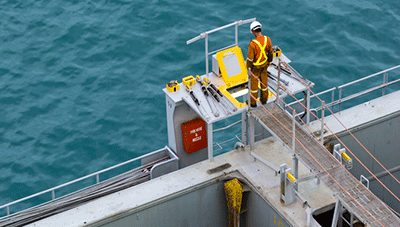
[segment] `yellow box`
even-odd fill
[[[176,80],[174,81],[170,81],[170,82],[166,84],[166,87],[169,92],[175,92],[179,90],[179,84]]]
[[[182,79],[183,84],[187,87],[193,86],[194,85],[196,81],[194,77],[191,75],[189,76],[188,76]]]

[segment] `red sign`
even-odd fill
[[[183,142],[184,150],[189,154],[205,148],[207,147],[207,139],[206,126],[205,121],[199,118],[198,118],[185,123],[181,125],[182,130]]]

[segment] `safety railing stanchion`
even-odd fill
[[[386,84],[388,81],[388,76],[386,71],[383,75],[383,84],[386,85]],[[386,95],[385,94],[385,92],[386,86],[384,86],[382,89],[382,96]]]
[[[279,98],[280,82],[281,62],[280,58],[278,58],[278,76],[277,83],[276,95],[277,97],[276,102],[280,107],[281,105],[279,103]]]
[[[213,129],[212,123],[208,123],[207,126],[207,135],[208,157],[209,161],[212,162],[213,160],[213,131],[212,127]]]
[[[331,104],[332,112],[334,112],[334,104],[333,104],[335,100],[335,92],[333,91],[335,91],[333,88],[332,92],[332,96],[331,94],[332,102],[331,100],[332,106]]]
[[[208,35],[209,34],[205,33],[205,49],[206,65],[206,73],[208,79],[209,76],[209,68],[208,53]]]
[[[250,113],[251,99],[251,69],[249,66],[248,71],[248,104],[247,102],[248,106],[248,113]]]
[[[307,109],[306,120],[306,124],[309,125],[310,123],[310,97],[311,99],[310,94],[310,90],[307,89],[307,106],[306,104]]]
[[[295,125],[296,119],[296,112],[293,108],[292,132],[293,133],[292,142],[292,149],[293,155],[294,167],[294,176],[297,180],[298,178],[298,159],[295,153],[295,143],[296,133],[295,129],[296,123]],[[298,186],[297,184],[294,186],[295,190],[298,190]]]
[[[320,138],[321,143],[323,146],[324,140],[324,136],[323,138],[324,130],[324,123],[325,107],[325,101],[322,101],[321,119],[321,123]]]

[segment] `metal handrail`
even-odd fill
[[[391,71],[395,69],[400,68],[400,65],[396,66],[395,66],[391,68],[378,72],[374,74],[372,74],[363,78],[350,82],[340,86],[338,86],[338,89],[340,89],[348,86],[362,81],[378,75]]]
[[[400,79],[398,79],[388,82],[388,75],[387,73],[396,69],[400,68],[400,65],[397,65],[388,69],[375,73],[359,79],[353,81],[339,86],[336,89],[334,88],[329,89],[312,96],[310,97],[312,98],[328,92],[332,91],[332,102],[326,104],[326,106],[331,106],[332,108],[337,105],[339,106],[339,113],[341,110],[341,104],[344,102],[348,101],[377,90],[382,89],[382,96],[385,95],[385,89],[386,87],[397,83],[400,82]],[[382,84],[376,86],[371,88],[369,88],[351,95],[344,97],[342,97],[342,93],[343,89],[351,85],[353,85],[382,74],[383,74],[383,80]],[[334,98],[334,90],[338,90],[338,98],[336,101]],[[322,106],[319,106],[315,108],[315,110],[320,111],[322,108]],[[293,104],[297,102],[294,102],[290,104]]]
[[[318,93],[314,95],[311,95],[310,98],[311,99],[329,92],[333,92],[331,93],[334,94],[334,91],[338,88],[334,87],[329,89],[328,89]],[[290,106],[299,102],[303,102],[304,100],[304,98],[299,99],[298,101],[294,101],[286,105],[289,106]]]
[[[12,205],[19,203],[38,196],[51,192],[52,194],[52,200],[56,199],[55,198],[55,190],[59,189],[72,184],[78,182],[82,181],[91,177],[96,176],[96,183],[100,183],[99,176],[100,174],[117,168],[142,159],[150,156],[165,149],[169,149],[167,146],[166,147],[144,155],[132,159],[118,164],[102,170],[96,172],[77,179],[68,182],[57,186],[37,193],[11,202],[0,206],[0,209],[6,208],[7,210],[7,216],[10,215],[9,207]]]
[[[252,19],[242,20],[236,21],[226,25],[204,32],[197,36],[187,41],[187,45],[192,43],[200,39],[204,38],[205,40],[205,48],[206,68],[206,74],[208,77],[209,73],[209,63],[208,59],[209,55],[217,52],[221,50],[226,49],[233,46],[238,46],[238,26],[252,22],[256,20],[256,18],[250,18]],[[220,49],[220,50],[209,52],[208,47],[208,35],[217,31],[219,31],[232,26],[235,26],[235,43],[226,47]]]
[[[352,99],[371,92],[376,90],[382,88],[382,96],[386,94],[384,89],[388,86],[398,82],[398,80],[387,83],[388,79],[387,73],[395,69],[400,68],[400,65],[387,69],[362,78],[345,84],[338,87],[339,92],[338,103],[339,107],[339,111],[341,111],[341,103]],[[383,74],[383,83],[380,85],[374,88],[367,89],[357,94],[353,94],[351,98],[342,98],[342,92],[343,88],[347,87],[365,80],[376,76]]]

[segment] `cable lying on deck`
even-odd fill
[[[77,207],[90,201],[136,185],[144,182],[150,180],[150,171],[153,166],[158,163],[170,159],[166,156],[159,159],[136,168],[109,179],[88,187],[40,205],[6,216],[0,219],[0,226],[22,226],[39,220],[65,211]]]

